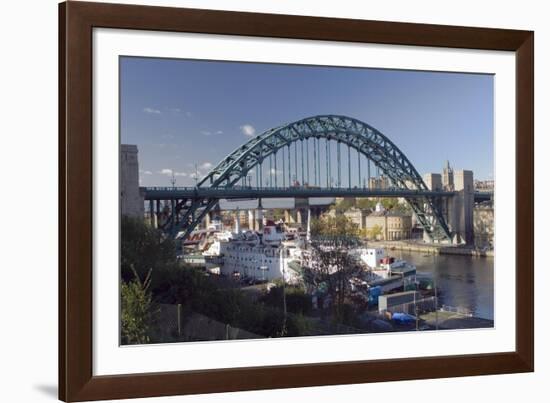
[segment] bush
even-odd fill
[[[121,220],[121,274],[123,279],[128,282],[132,280],[134,276],[131,266],[133,266],[138,275],[143,278],[151,268],[156,272],[162,269],[176,266],[176,253],[175,244],[173,240],[169,238],[165,238],[160,231],[147,225],[143,219],[131,217],[123,216]]]
[[[287,286],[285,287],[287,311],[298,314],[309,315],[312,311],[313,306],[312,305],[311,296],[305,293],[305,292],[301,287]],[[278,285],[278,286],[271,288],[269,292],[261,298],[261,301],[267,305],[281,309],[283,305],[283,285]]]
[[[165,304],[181,304],[185,312],[196,312],[226,324],[266,337],[281,337],[285,326],[287,336],[299,336],[306,327],[306,322],[302,317],[287,315],[286,322],[282,308],[282,289],[273,291],[266,306],[249,299],[238,289],[220,287],[220,283],[207,276],[203,270],[177,265],[174,240],[164,238],[161,232],[145,224],[143,220],[123,216],[121,223],[121,270],[123,282],[121,295],[122,303],[122,332],[123,344],[148,343],[153,326],[151,308],[152,303]],[[287,287],[287,311],[307,315],[311,310],[311,300],[298,288]],[[138,279],[149,276],[145,287]],[[151,271],[154,275],[148,276]]]
[[[150,271],[143,284],[137,275],[129,282],[122,282],[121,287],[121,344],[144,344],[150,342],[149,334],[152,317],[151,306],[151,295],[148,289],[150,282]]]
[[[351,221],[350,219],[343,215],[336,215],[335,217],[327,216],[316,219],[312,219],[311,224],[311,236],[358,236],[359,232],[358,225]]]

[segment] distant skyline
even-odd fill
[[[195,165],[200,175],[204,175],[228,154],[253,137],[275,126],[320,114],[336,114],[354,117],[378,129],[400,148],[420,173],[441,172],[447,159],[455,169],[473,169],[475,180],[493,179],[494,113],[493,75],[426,72],[354,68],[201,61],[127,57],[120,60],[121,116],[121,143],[137,145],[139,150],[140,182],[142,186],[169,186],[173,173],[179,186],[194,185]]]

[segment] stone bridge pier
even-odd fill
[[[451,185],[443,185],[441,173],[429,173],[424,176],[424,180],[427,186],[431,190],[449,190],[455,192],[454,196],[441,198],[438,202],[447,223],[452,234],[452,240],[453,244],[469,244],[473,243],[474,237],[473,217],[474,207],[474,188],[473,171],[469,170],[458,170],[451,173],[453,177]],[[424,240],[429,241],[425,233]]]

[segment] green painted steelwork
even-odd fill
[[[366,156],[368,165],[368,178],[370,178],[370,160],[390,181],[392,186],[406,190],[428,191],[428,188],[415,168],[394,143],[372,126],[351,117],[332,115],[322,115],[303,119],[268,130],[240,146],[225,158],[203,178],[197,183],[197,187],[232,188],[256,166],[260,165],[260,186],[262,186],[261,167],[265,158],[269,158],[269,184],[273,187],[273,175],[277,185],[276,159],[274,172],[272,164],[277,151],[294,143],[295,153],[296,178],[298,177],[296,143],[300,141],[302,158],[301,165],[302,186],[304,185],[306,170],[308,183],[310,162],[308,140],[314,138],[314,160],[316,183],[321,184],[320,171],[319,144],[315,142],[322,138],[337,142],[338,172],[337,188],[342,185],[341,174],[340,142]],[[428,196],[420,198],[406,198],[422,226],[430,238],[435,241],[451,240],[451,234],[434,197]],[[186,238],[220,199],[215,198],[183,199],[176,208],[180,221],[179,225],[172,223],[170,232],[174,235],[181,231]],[[330,158],[328,162],[329,170],[325,175],[330,176]],[[306,154],[304,159],[304,141],[306,141]],[[349,177],[352,171],[348,166]],[[293,197],[290,190],[288,196]]]

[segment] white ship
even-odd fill
[[[284,225],[268,221],[261,232],[247,230],[242,232],[236,219],[234,231],[223,231],[221,227],[217,227],[215,233],[210,237],[202,254],[208,269],[218,274],[252,283],[259,282],[266,282],[281,279],[288,283],[295,283],[300,281],[303,267],[314,269],[319,265],[312,251],[304,247],[309,238],[309,227],[305,239],[295,234],[284,231]],[[350,251],[362,269],[349,281],[353,288],[377,288],[382,294],[401,288],[405,289],[416,283],[416,267],[406,261],[387,256],[385,250],[381,248],[357,248]]]
[[[298,280],[298,273],[289,267],[289,263],[296,260],[300,260],[301,250],[299,240],[289,240],[283,229],[283,225],[276,225],[272,222],[268,222],[261,232],[249,231],[240,232],[237,225],[236,232],[226,232],[217,233],[215,239],[203,253],[208,267],[219,267],[219,273],[229,277],[238,278],[255,282],[271,281],[284,278],[285,282],[292,283]]]
[[[405,290],[408,286],[416,284],[416,266],[404,260],[388,256],[383,248],[359,248],[353,252],[366,267],[365,274],[365,280],[370,287],[380,286],[382,292],[386,292],[403,287]]]

